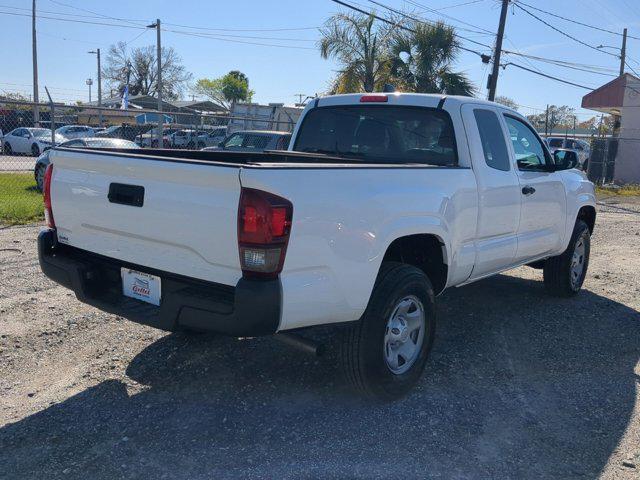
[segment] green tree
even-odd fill
[[[459,52],[459,44],[453,28],[440,22],[433,25],[415,22],[410,25],[413,31],[401,30],[396,31],[391,42],[390,55],[392,59],[391,73],[399,87],[405,91],[424,93],[445,93],[451,95],[462,95],[469,96],[473,94],[475,90],[474,86],[463,73],[453,71],[453,64]]]
[[[372,15],[350,14],[338,13],[329,18],[320,30],[321,38],[318,44],[322,58],[336,60],[340,67],[333,82],[331,93],[368,92],[381,89],[389,77],[390,60],[388,55],[392,30],[390,25],[377,23]]]
[[[247,76],[239,71],[231,71],[222,77],[211,79],[204,78],[197,80],[193,89],[194,93],[205,97],[225,108],[230,110],[235,103],[242,101],[250,101],[254,93],[249,87],[249,81]]]

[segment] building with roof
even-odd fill
[[[619,120],[619,126],[614,133],[614,137],[608,141],[607,150],[603,158],[613,160],[613,172],[602,176],[612,179],[616,183],[622,184],[633,183],[640,183],[640,78],[630,74],[626,73],[585,95],[582,100],[582,107],[600,112],[617,116]]]

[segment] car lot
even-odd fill
[[[525,267],[498,277],[446,292],[440,299],[438,337],[424,377],[415,393],[395,404],[371,404],[351,395],[338,373],[331,349],[325,358],[314,359],[267,338],[244,339],[164,333],[123,320],[78,303],[69,292],[40,275],[35,250],[36,226],[0,229],[0,463],[7,478],[401,478],[580,478],[633,479],[640,475],[640,201],[607,199],[599,207],[590,271],[582,294],[570,300],[552,299],[544,293],[540,272]],[[331,337],[327,332],[315,331],[317,337]]]

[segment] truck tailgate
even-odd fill
[[[240,192],[239,166],[229,164],[177,161],[103,152],[54,150],[50,157],[54,166],[51,188],[52,208],[60,242],[109,257],[173,273],[234,286],[242,275],[239,262],[237,240],[237,215]],[[130,195],[131,191],[144,194],[140,205]]]

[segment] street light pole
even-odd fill
[[[32,65],[33,71],[33,99],[34,103],[33,110],[33,121],[35,126],[38,127],[40,119],[39,111],[38,80],[37,51],[36,19],[36,0],[32,0]]]
[[[99,119],[99,125],[102,126],[103,120],[103,116],[101,108],[102,106],[102,99],[101,76],[101,63],[100,48],[98,48],[94,51],[89,51],[88,53],[97,55],[97,68],[98,90],[98,97]]]
[[[147,26],[149,28],[156,28],[157,36],[157,100],[158,108],[157,106],[158,114],[158,148],[161,148],[163,124],[164,118],[162,110],[162,75],[161,52],[161,22],[158,18],[155,23]]]

